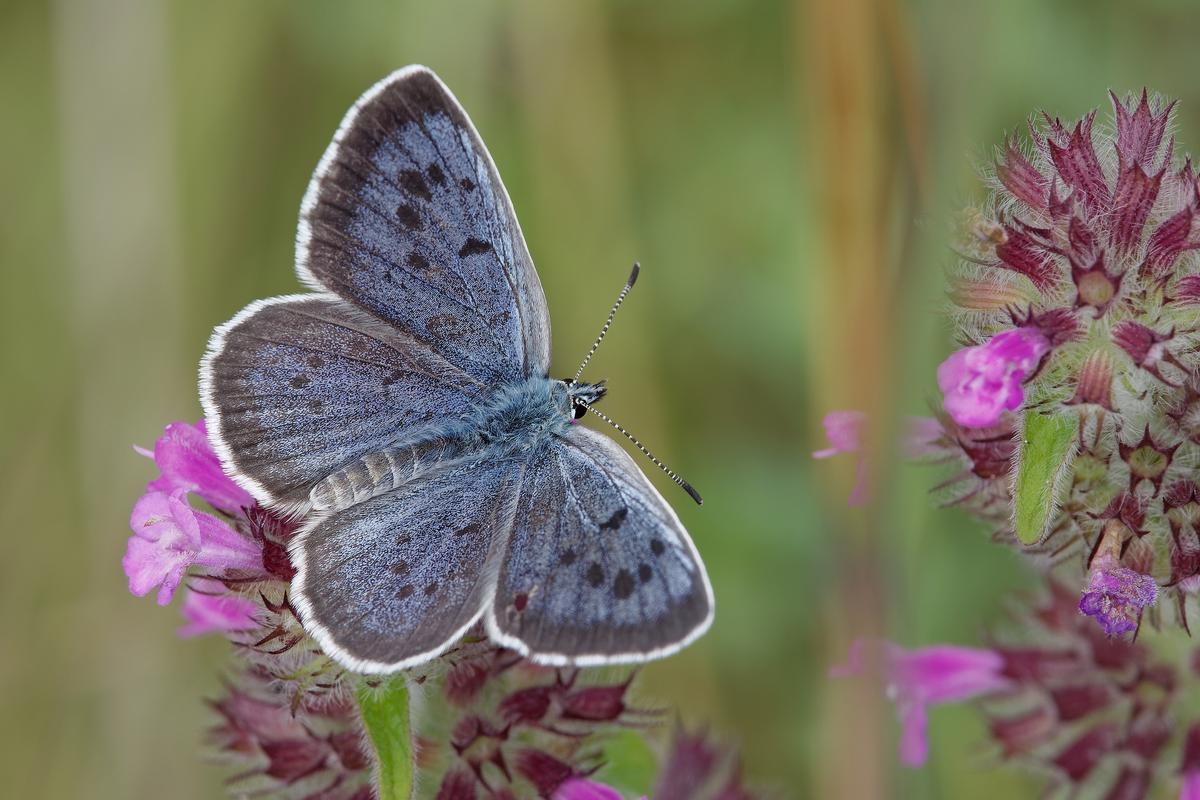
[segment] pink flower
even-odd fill
[[[900,748],[902,761],[908,766],[920,766],[928,759],[927,707],[933,704],[962,701],[1006,688],[1010,684],[1002,675],[1004,663],[1002,656],[995,651],[941,645],[909,651],[884,641],[880,646],[888,695],[895,701],[902,728]],[[858,639],[852,646],[847,664],[831,670],[831,677],[838,678],[861,673],[863,669],[863,650],[868,643]]]
[[[582,778],[572,778],[559,786],[552,796],[552,800],[622,800],[620,793],[608,786],[600,783]]]
[[[254,618],[258,606],[249,599],[225,592],[224,586],[218,581],[200,580],[187,589],[181,612],[188,623],[177,630],[179,637],[188,638],[214,632],[231,632],[255,629],[258,625]]]
[[[856,481],[848,501],[850,507],[864,504],[869,497],[868,484],[869,470],[862,435],[867,416],[863,412],[852,410],[839,410],[828,413],[822,421],[830,447],[813,452],[812,458],[823,459],[842,454],[858,454]],[[902,445],[905,457],[916,458],[941,453],[933,444],[943,435],[941,424],[933,418],[909,417],[906,421],[907,428]]]
[[[840,410],[828,413],[822,421],[830,447],[812,453],[813,458],[822,459],[845,453],[853,453],[860,454],[857,462],[856,481],[848,501],[850,506],[858,506],[865,503],[868,495],[866,486],[868,473],[866,459],[861,455],[862,447],[861,436],[866,417],[863,412],[850,410]]]
[[[147,491],[175,492],[178,488],[197,494],[214,507],[232,514],[255,504],[254,498],[226,475],[207,438],[205,421],[201,419],[197,424],[191,425],[185,422],[175,422],[168,425],[163,434],[156,442],[152,453],[142,448],[134,448],[154,460],[162,474],[147,486]]]
[[[1188,729],[1184,744],[1181,773],[1183,778],[1180,796],[1180,800],[1200,800],[1200,725],[1193,723]]]
[[[178,489],[170,494],[159,491],[148,491],[134,506],[130,523],[134,536],[130,537],[122,564],[129,581],[129,592],[142,597],[155,587],[160,587],[156,599],[161,606],[170,602],[186,570],[194,563],[220,570],[229,569],[262,569],[261,548],[240,535],[214,516],[196,511],[187,504],[185,490]]]
[[[1018,409],[1024,401],[1022,380],[1033,372],[1042,358],[1050,350],[1050,343],[1046,336],[1034,327],[1024,327],[996,334],[986,344],[962,349],[954,353],[939,366],[937,373],[939,387],[944,394],[944,408],[959,425],[971,428],[987,427],[996,423],[1004,411]]]

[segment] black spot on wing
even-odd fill
[[[427,202],[432,201],[432,194],[422,174],[416,170],[406,169],[400,171],[397,180],[401,187],[412,196],[419,197]]]
[[[622,507],[611,515],[609,519],[599,525],[600,530],[618,530],[625,520],[628,514],[628,507]]]
[[[318,369],[324,366],[324,360],[319,356],[313,355],[308,357],[307,362],[310,367],[314,369]]]
[[[411,204],[406,203],[399,206],[396,210],[396,215],[398,219],[404,226],[410,230],[414,230],[420,227],[421,220],[420,215],[416,207]]]
[[[647,563],[641,563],[638,568],[638,576],[642,583],[649,582],[653,576],[653,570]]]
[[[465,258],[471,255],[489,253],[492,249],[492,245],[474,237],[469,237],[459,251],[459,258]]]
[[[592,563],[586,571],[585,576],[590,585],[597,588],[604,583],[604,572],[599,563]]]
[[[434,595],[437,591],[439,586],[437,582],[432,582],[425,586],[423,591],[426,596],[430,596]]]
[[[431,181],[440,186],[445,184],[446,177],[443,171],[439,165],[435,163],[431,163],[426,169],[426,173]]]
[[[399,589],[396,596],[400,599],[406,599],[413,595],[415,591],[411,585],[406,584]]]
[[[402,576],[408,573],[410,569],[410,566],[407,561],[401,560],[391,565],[390,569],[395,576]]]
[[[577,559],[577,555],[574,549],[567,548],[560,556],[559,560],[560,564],[568,566],[574,563]]]
[[[311,379],[307,375],[299,374],[291,379],[290,384],[294,389],[303,389],[311,383]]]
[[[618,599],[625,599],[632,595],[635,587],[635,581],[633,576],[628,570],[622,569],[618,573],[614,580],[612,589],[614,597]]]
[[[665,546],[660,539],[653,539],[650,544],[650,547],[655,556],[661,556],[665,550]]]
[[[469,178],[464,178],[459,182],[462,189],[466,191],[472,191],[476,188],[476,184]]]

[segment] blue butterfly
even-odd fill
[[[354,671],[380,673],[408,668],[438,656],[480,622],[492,640],[540,663],[586,665],[644,661],[675,652],[703,634],[713,619],[713,591],[698,553],[675,513],[619,445],[574,422],[589,410],[627,434],[592,406],[606,391],[598,384],[549,377],[550,327],[544,295],[505,188],[479,135],[454,96],[428,68],[411,65],[378,82],[351,107],[320,161],[302,203],[296,246],[296,272],[313,292],[255,301],[214,332],[200,370],[201,397],[213,444],[227,472],[264,504],[305,518],[289,548],[297,571],[290,591],[303,623],[327,654]],[[694,489],[662,467],[699,502]],[[636,267],[608,322],[636,277]]]

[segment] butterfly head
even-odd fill
[[[595,384],[577,381],[569,378],[561,381],[565,388],[568,402],[567,411],[574,421],[580,419],[587,413],[587,408],[602,399],[608,391],[605,382],[601,381]]]

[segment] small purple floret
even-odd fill
[[[889,696],[894,700],[902,728],[900,747],[902,761],[909,766],[921,766],[928,758],[928,705],[962,701],[1005,689],[1011,684],[1003,675],[1004,661],[1000,654],[991,650],[941,645],[911,650],[906,650],[889,642],[882,642],[873,650],[885,660],[882,666]],[[864,671],[864,651],[871,643],[859,639],[852,646],[847,664],[830,670],[831,677],[844,677]]]
[[[194,563],[218,570],[233,569],[262,570],[261,548],[232,529],[216,517],[193,509],[187,503],[185,490],[179,489],[169,494],[159,491],[148,491],[135,505],[129,522],[135,536],[130,537],[122,564],[129,581],[129,592],[142,597],[158,586],[157,602],[161,605],[169,604],[187,569]]]
[[[620,793],[608,786],[600,783],[582,778],[573,778],[560,785],[553,795],[553,800],[622,800]]]
[[[944,393],[944,408],[958,424],[970,428],[986,427],[996,423],[1004,411],[1018,409],[1024,403],[1023,380],[1035,370],[1041,359],[1051,347],[1046,336],[1034,327],[1023,327],[998,334],[982,345],[962,349],[954,353],[939,366],[937,374],[939,388]]]
[[[254,505],[254,498],[225,474],[218,458],[207,439],[206,422],[202,419],[194,425],[184,422],[175,422],[168,425],[163,434],[156,442],[152,453],[139,448],[140,452],[153,458],[161,473],[160,477],[150,483],[146,490],[171,493],[178,489],[197,494],[214,507],[231,514],[236,514],[242,509]]]
[[[1157,599],[1157,585],[1152,577],[1119,565],[1118,561],[1111,555],[1105,555],[1094,560],[1088,584],[1079,602],[1079,609],[1084,614],[1096,618],[1108,635],[1113,636],[1135,631],[1143,609],[1153,605]]]
[[[209,580],[193,581],[185,596],[181,611],[187,623],[176,631],[180,637],[189,638],[213,632],[234,632],[254,629],[257,625],[254,616],[259,607],[253,601],[227,592],[219,581]]]

